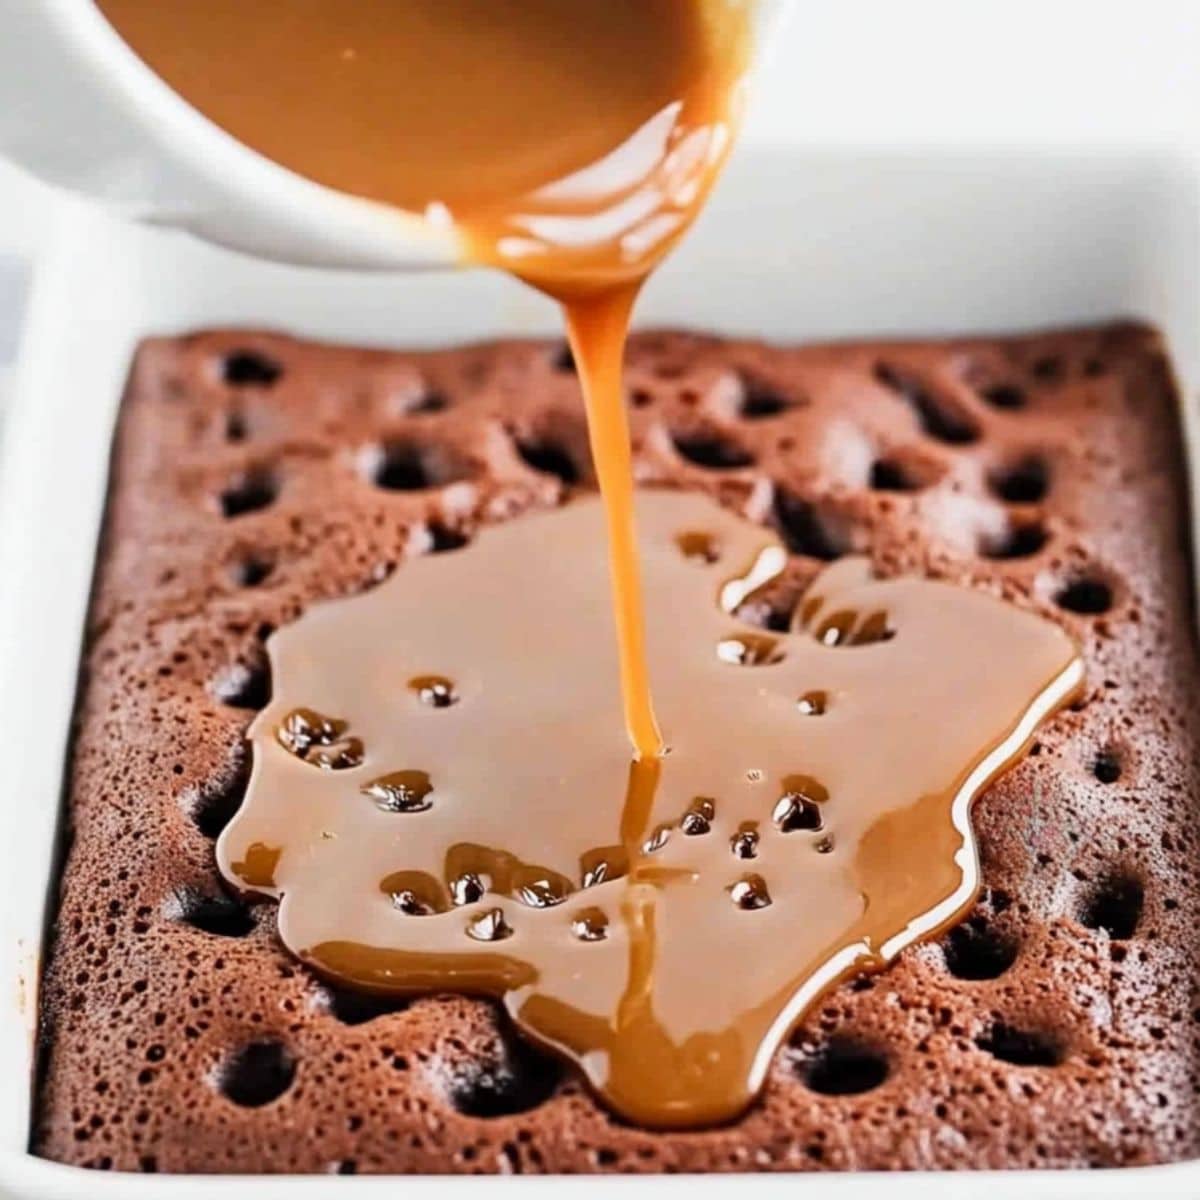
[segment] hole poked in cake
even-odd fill
[[[951,445],[962,446],[978,441],[981,435],[979,425],[958,400],[934,391],[912,372],[892,364],[881,363],[876,366],[874,374],[877,381],[907,402],[915,414],[922,432],[935,440]]]
[[[1144,887],[1140,880],[1127,871],[1116,871],[1105,875],[1095,882],[1083,898],[1079,916],[1081,923],[1088,928],[1106,933],[1113,940],[1124,940],[1133,936],[1139,924],[1144,906]]]
[[[168,916],[209,935],[228,938],[239,938],[247,936],[257,927],[254,915],[248,906],[223,892],[205,892],[189,889],[176,891],[168,905]]]
[[[274,732],[276,741],[292,755],[313,766],[332,771],[353,769],[362,763],[366,751],[360,738],[349,735],[347,722],[306,707],[289,710]]]
[[[255,552],[250,552],[235,560],[230,569],[230,576],[234,584],[239,587],[251,588],[259,586],[269,578],[274,569],[274,562],[269,556]]]
[[[994,468],[988,475],[988,485],[993,494],[1004,502],[1014,504],[1032,504],[1041,502],[1049,491],[1051,476],[1049,465],[1042,455],[1034,453],[1024,453]]]
[[[253,349],[244,348],[234,350],[226,354],[221,363],[221,376],[225,383],[235,387],[254,387],[265,388],[274,385],[283,374],[283,367],[279,362],[264,352]]]
[[[447,1098],[456,1111],[466,1116],[483,1119],[493,1119],[533,1111],[551,1098],[562,1080],[563,1070],[557,1060],[536,1050],[514,1034],[506,1032],[498,1037],[498,1044],[478,1059],[459,1062],[447,1066],[446,1090]]]
[[[235,708],[256,711],[266,707],[271,695],[271,681],[269,664],[264,653],[259,652],[250,662],[237,662],[225,668],[212,681],[211,689],[214,696],[222,703]]]
[[[955,978],[974,981],[995,979],[1005,973],[1017,959],[1018,945],[1015,938],[999,930],[979,917],[973,917],[949,931],[941,945],[947,969]]]
[[[835,1037],[818,1047],[812,1048],[800,1058],[797,1069],[801,1081],[811,1090],[820,1094],[833,1096],[856,1095],[871,1091],[884,1083],[890,1073],[888,1059],[882,1051],[862,1041],[847,1037]]]
[[[449,399],[443,392],[431,387],[426,387],[413,396],[404,410],[407,415],[430,415],[444,412],[450,405]]]
[[[823,561],[833,561],[853,549],[847,524],[832,513],[824,510],[784,488],[776,487],[773,500],[771,524],[782,538],[789,552]]]
[[[435,709],[445,709],[458,703],[460,698],[452,679],[439,675],[429,674],[412,677],[408,682],[408,688],[423,707]]]
[[[443,522],[435,520],[428,523],[426,527],[430,542],[428,549],[428,553],[444,553],[460,549],[466,546],[470,540],[470,536],[465,530],[448,525]]]
[[[1024,408],[1027,402],[1027,397],[1023,388],[1013,382],[998,382],[983,386],[978,390],[982,399],[993,408],[1004,410],[1013,411]]]
[[[1109,612],[1114,602],[1114,591],[1110,583],[1098,572],[1078,574],[1066,581],[1054,594],[1054,601],[1062,609],[1082,616],[1094,616]]]
[[[257,1108],[279,1099],[291,1087],[296,1071],[296,1060],[282,1042],[271,1040],[249,1042],[230,1054],[218,1069],[216,1080],[218,1089],[222,1095],[240,1107]]]
[[[518,453],[523,462],[532,469],[540,473],[556,477],[568,487],[580,482],[581,473],[569,450],[562,442],[548,438],[516,439],[515,444]]]
[[[942,473],[940,465],[911,451],[898,450],[879,457],[872,464],[868,481],[871,488],[877,491],[908,492],[919,491],[936,483]]]
[[[778,416],[804,403],[804,399],[795,397],[762,378],[748,374],[742,374],[740,378],[741,384],[741,397],[737,415],[747,420],[761,420]]]
[[[377,488],[390,491],[419,491],[437,488],[466,478],[468,471],[465,463],[452,453],[435,444],[409,439],[391,439],[368,449],[363,456],[364,473]]]
[[[1024,1030],[1002,1022],[996,1022],[987,1032],[975,1039],[975,1045],[995,1058],[1013,1065],[1024,1067],[1051,1067],[1059,1065],[1065,1057],[1065,1049],[1060,1038],[1046,1031]]]
[[[983,557],[995,560],[1011,560],[1031,557],[1039,553],[1046,546],[1050,535],[1039,521],[1007,521],[997,530],[988,532],[980,540],[979,549]]]
[[[730,435],[714,430],[702,429],[672,433],[672,443],[677,453],[689,463],[702,469],[718,471],[742,469],[752,466],[755,460],[750,451],[736,442]]]
[[[1115,783],[1120,779],[1123,772],[1123,756],[1120,749],[1113,745],[1107,745],[1095,754],[1091,764],[1091,770],[1093,775],[1099,782],[1107,785]]]
[[[225,420],[224,435],[226,441],[237,444],[245,441],[249,435],[249,424],[245,413],[241,408],[228,411]]]
[[[185,791],[180,799],[181,805],[190,816],[200,833],[209,838],[217,838],[241,806],[249,782],[250,768],[249,756],[240,744],[231,756],[227,766],[202,786]]]
[[[376,995],[361,991],[341,987],[331,983],[322,984],[316,1003],[342,1024],[349,1026],[364,1024],[381,1017],[406,1011],[411,1005],[411,999],[397,996]]]
[[[549,359],[550,365],[554,371],[566,374],[576,374],[576,366],[574,356],[569,343],[562,341],[552,352]]]
[[[429,810],[433,804],[434,785],[428,773],[417,769],[401,769],[381,776],[362,785],[360,792],[371,799],[380,810],[390,813],[419,813]]]
[[[234,477],[220,494],[218,501],[221,513],[228,520],[267,508],[277,499],[279,492],[279,481],[275,473],[270,468],[259,466],[250,469]]]

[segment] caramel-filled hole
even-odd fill
[[[607,936],[609,922],[606,913],[598,907],[590,906],[579,911],[571,922],[571,931],[576,938],[585,942],[592,942],[604,940]]]
[[[1007,383],[997,383],[981,388],[979,392],[982,399],[992,407],[1003,410],[1018,410],[1026,406],[1027,398],[1024,390],[1015,384]]]
[[[782,639],[760,634],[741,633],[718,641],[716,652],[719,659],[723,662],[740,666],[768,666],[782,662],[787,655]]]
[[[442,709],[458,703],[459,697],[452,681],[446,677],[435,675],[421,675],[409,680],[408,687],[414,693],[421,704],[429,708]]]
[[[587,888],[624,877],[628,872],[629,863],[627,850],[621,844],[592,849],[580,857],[580,869],[581,887]]]
[[[709,833],[715,816],[715,802],[712,798],[704,797],[696,797],[683,816],[680,823],[681,830],[687,836],[702,836]]]
[[[752,420],[766,419],[781,415],[788,410],[797,406],[798,402],[766,382],[751,378],[743,378],[741,399],[739,414],[743,419]]]
[[[715,535],[702,531],[684,531],[677,535],[676,542],[681,554],[687,559],[706,565],[714,564],[720,560],[720,547],[719,540]]]
[[[372,799],[381,810],[391,813],[417,813],[425,811],[432,807],[434,786],[428,773],[420,770],[405,769],[388,773],[364,784],[360,790],[365,795]]]
[[[212,686],[213,693],[220,702],[234,708],[250,710],[260,710],[269,703],[271,692],[270,670],[265,659],[248,664],[236,663],[223,670],[214,680]]]
[[[503,910],[497,907],[492,908],[469,919],[466,928],[467,936],[476,941],[485,942],[502,941],[512,936],[513,930]]]
[[[757,910],[769,907],[772,901],[768,887],[762,876],[757,874],[749,874],[738,880],[728,888],[729,897],[737,907],[749,911]]]
[[[380,881],[379,890],[390,897],[394,908],[408,916],[427,916],[448,911],[450,904],[444,888],[436,878],[426,872],[414,870],[402,870],[390,874]]]

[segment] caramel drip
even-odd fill
[[[252,727],[254,769],[246,801],[217,846],[222,871],[236,886],[282,898],[279,926],[285,944],[320,971],[367,990],[413,993],[437,987],[500,997],[525,1033],[576,1062],[606,1102],[629,1119],[654,1127],[725,1121],[743,1109],[762,1082],[771,1053],[808,1003],[848,972],[881,967],[907,945],[958,918],[971,903],[979,879],[967,813],[971,798],[1020,755],[1038,724],[1076,691],[1083,672],[1073,644],[1053,623],[961,586],[914,579],[872,580],[863,560],[842,560],[822,572],[770,660],[723,658],[720,643],[762,636],[733,615],[737,603],[787,561],[776,537],[692,493],[638,492],[649,662],[671,753],[632,762],[614,734],[622,714],[603,559],[594,552],[604,530],[603,506],[591,498],[483,531],[467,549],[412,561],[370,593],[317,605],[269,641],[275,696]],[[428,807],[384,809],[363,786],[398,772],[421,772],[431,785]],[[293,715],[299,710],[323,737],[362,743],[362,765],[331,770],[313,761]],[[457,702],[430,706],[408,682],[437,676]],[[431,912],[408,912],[394,897],[407,890]],[[720,557],[687,553],[698,532]],[[487,579],[487,620],[481,620],[478,580]]]
[[[566,306],[569,336],[583,386],[592,455],[605,508],[610,575],[626,726],[638,759],[656,758],[662,751],[662,738],[653,707],[646,654],[642,592],[634,511],[634,483],[628,423],[621,381],[625,336],[637,287],[627,287],[618,291],[576,301]]]

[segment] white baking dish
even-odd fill
[[[140,336],[219,324],[262,324],[316,337],[379,344],[445,343],[502,333],[557,330],[550,304],[503,279],[486,275],[407,278],[316,273],[259,264],[170,235],[126,228],[78,205],[66,204],[39,267],[7,426],[0,489],[0,725],[7,750],[0,836],[0,1194],[25,1197],[288,1197],[347,1190],[393,1195],[398,1182],[381,1179],[230,1179],[111,1176],[48,1164],[27,1155],[37,974],[83,622],[103,504],[110,432],[132,347]],[[820,154],[746,146],[695,233],[649,288],[639,322],[686,324],[784,339],[1023,328],[1136,315],[1167,331],[1193,423],[1200,369],[1200,161],[1165,154],[873,153]],[[1147,1187],[1178,1196],[1200,1194],[1200,1163],[1106,1172],[903,1176],[780,1177],[755,1179],[755,1191],[804,1188],[807,1196],[875,1194],[882,1185],[894,1196],[977,1194],[1116,1196]],[[613,1185],[607,1181],[405,1181],[405,1195],[553,1186],[558,1195]],[[699,1187],[723,1195],[744,1184],[718,1177],[682,1182],[676,1177],[621,1182],[644,1193]]]

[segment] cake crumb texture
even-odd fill
[[[1200,1156],[1200,935],[1197,678],[1180,427],[1164,348],[1151,330],[1126,325],[1017,338],[785,348],[664,331],[634,337],[626,376],[640,483],[697,489],[782,534],[793,556],[782,579],[743,608],[748,620],[780,628],[823,563],[859,551],[883,574],[918,573],[982,589],[1056,621],[1080,640],[1089,674],[1084,698],[1046,726],[1029,756],[975,806],[985,888],[971,916],[940,939],[911,949],[883,974],[846,983],[819,1003],[776,1057],[762,1098],[742,1120],[721,1129],[653,1134],[610,1118],[570,1072],[517,1038],[491,1002],[454,996],[389,1001],[343,991],[316,978],[280,947],[273,904],[247,904],[222,888],[212,842],[241,800],[249,766],[243,733],[271,692],[263,641],[315,602],[367,589],[417,554],[455,552],[484,524],[560,503],[594,483],[576,374],[562,344],[521,340],[416,354],[327,347],[258,332],[222,331],[144,342],[133,365],[114,448],[109,507],[91,608],[65,817],[66,857],[41,991],[41,1067],[31,1148],[40,1156],[89,1167],[143,1172],[644,1172],[923,1168],[1106,1167]]]

